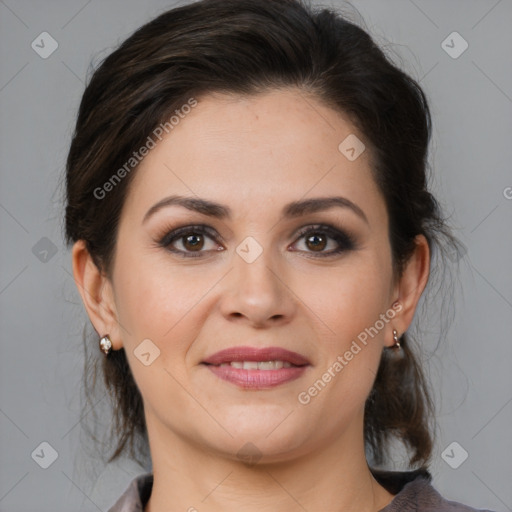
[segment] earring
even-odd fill
[[[396,330],[394,328],[393,333],[393,339],[395,343],[391,348],[395,349],[398,351],[400,350],[401,346],[400,347],[400,342],[398,338],[398,334]]]
[[[400,342],[398,338],[398,334],[396,330],[394,329],[393,331],[393,335],[394,345],[388,347],[384,347],[388,350],[392,350],[394,354],[401,354],[402,352]]]
[[[100,350],[107,356],[111,353],[112,349],[112,343],[109,337],[109,335],[105,335],[100,339],[99,344]]]

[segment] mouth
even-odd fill
[[[244,346],[240,346],[223,350],[212,355],[201,363],[218,377],[244,389],[261,389],[274,387],[300,377],[311,363],[302,355],[279,347],[257,348]]]
[[[269,361],[233,361],[221,363],[221,364],[215,366],[224,367],[231,366],[231,367],[240,369],[249,370],[274,370],[282,368],[289,368],[297,365],[292,365],[289,361],[275,360]]]

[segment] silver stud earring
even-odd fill
[[[112,349],[112,341],[110,340],[109,335],[105,335],[100,339],[99,344],[100,350],[107,356],[111,353]]]

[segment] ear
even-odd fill
[[[85,241],[79,240],[73,245],[72,252],[72,263],[74,279],[90,320],[99,336],[100,337],[108,334],[112,342],[114,351],[122,347],[120,327],[117,317],[111,280],[97,267],[85,245]]]
[[[428,281],[430,266],[430,251],[428,242],[424,235],[417,235],[415,239],[416,248],[407,263],[399,280],[396,285],[394,293],[395,300],[402,306],[399,312],[392,321],[392,328],[397,330],[399,337],[408,329],[413,319],[417,305]],[[389,341],[389,346],[393,345],[392,337],[388,337]]]

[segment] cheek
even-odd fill
[[[117,274],[115,280],[117,313],[120,322],[125,328],[122,332],[122,340],[132,373],[144,399],[146,406],[158,410],[160,404],[172,403],[174,408],[187,407],[187,396],[181,392],[181,388],[177,382],[186,382],[186,368],[183,363],[190,345],[198,335],[200,323],[194,320],[194,312],[200,308],[200,299],[212,285],[199,280],[191,280],[190,277],[162,261],[152,261],[146,265],[143,257],[127,256],[118,259],[116,263]],[[142,353],[150,353],[148,366],[144,364]]]
[[[117,312],[121,324],[127,328],[122,337],[124,344],[133,351],[142,340],[150,338],[160,350],[160,363],[173,362],[179,354],[186,351],[191,342],[197,335],[200,326],[198,322],[193,321],[195,311],[201,311],[201,299],[215,283],[215,276],[200,270],[199,266],[187,272],[175,265],[170,265],[164,253],[162,257],[154,258],[130,256],[121,257],[116,264],[117,274],[115,278]]]
[[[347,411],[352,411],[361,407],[371,389],[378,367],[383,348],[384,334],[390,330],[385,328],[391,317],[385,317],[386,312],[390,306],[388,300],[390,289],[390,269],[384,270],[386,264],[365,255],[359,259],[353,258],[353,264],[340,267],[329,275],[314,280],[315,285],[310,287],[307,295],[305,287],[302,293],[309,297],[308,305],[318,316],[322,332],[318,339],[318,348],[322,355],[309,385],[314,387],[304,390],[311,398],[318,395],[317,405],[324,404],[336,407],[336,404],[343,404]],[[384,316],[386,321],[380,319]]]
[[[345,264],[336,269],[319,271],[306,281],[299,275],[294,289],[299,289],[298,295],[305,298],[305,303],[317,316],[319,325],[323,325],[326,345],[342,349],[344,345],[372,326],[389,307],[390,283],[390,270],[369,255],[355,256]]]

